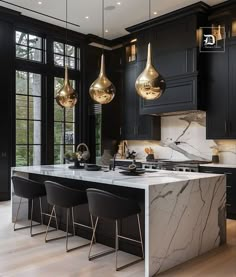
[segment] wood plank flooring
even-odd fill
[[[44,235],[41,235],[30,238],[28,229],[14,232],[13,229],[13,225],[11,222],[11,211],[10,202],[0,202],[0,276],[3,277],[33,277],[41,276],[46,277],[62,276],[77,277],[144,277],[144,261],[117,273],[114,268],[115,256],[112,254],[95,260],[90,262],[87,258],[89,248],[87,247],[67,253],[65,251],[65,239],[55,241],[48,243],[44,243]],[[122,264],[134,260],[136,257],[120,251],[119,256],[119,262]],[[78,237],[71,238],[69,247],[77,246],[87,241]],[[104,246],[97,244],[94,247],[94,252],[107,250],[108,249]],[[48,234],[53,237],[61,234],[57,232],[52,232]],[[40,230],[37,226],[34,230]]]
[[[30,238],[28,230],[23,230],[15,232],[12,230],[10,202],[0,202],[0,276],[3,277],[19,277],[37,276],[50,277],[54,276],[77,277],[144,277],[144,263],[137,264],[120,272],[114,271],[114,264],[115,258],[113,254],[90,262],[87,260],[88,248],[86,247],[69,253],[65,253],[65,244],[63,240],[56,241],[45,244],[43,235]],[[159,275],[167,277],[236,277],[236,221],[227,220],[227,234],[228,244],[223,246],[204,255],[174,268]],[[121,264],[135,258],[131,255],[121,252],[119,256]],[[82,239],[76,238],[71,243],[72,246],[85,242]],[[96,251],[105,250],[104,246],[97,244],[94,250]],[[55,232],[49,234],[54,237]]]

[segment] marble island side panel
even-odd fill
[[[181,181],[174,183],[168,183],[156,186],[149,187],[149,239],[149,272],[147,276],[153,276],[157,274],[213,249],[226,242],[226,212],[225,208],[226,198],[226,177],[221,175],[217,177],[213,177],[195,180]]]

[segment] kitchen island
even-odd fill
[[[73,181],[73,186],[82,189],[89,187],[96,187],[100,188],[99,185],[106,189],[115,193],[121,190],[126,191],[126,189],[140,193],[143,197],[143,211],[145,234],[145,277],[152,276],[200,255],[220,246],[226,242],[226,217],[225,213],[226,191],[226,177],[222,175],[198,173],[163,171],[160,170],[146,173],[141,176],[125,176],[121,174],[119,169],[107,172],[101,171],[92,172],[79,169],[74,170],[68,169],[68,165],[47,165],[41,166],[20,167],[12,168],[12,175],[24,176],[35,179],[35,176],[44,178],[43,180],[56,178],[63,181],[68,180]],[[19,199],[14,194],[12,190],[12,219],[14,220]],[[25,200],[22,216],[28,215],[28,202]]]

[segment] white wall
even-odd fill
[[[155,154],[155,158],[179,159],[182,160],[192,159],[203,160],[211,160],[213,149],[217,148],[219,151],[220,163],[231,164],[236,164],[236,140],[206,140],[206,116],[205,112],[196,112],[192,113],[187,113],[183,115],[167,116],[161,118],[161,141],[128,141],[129,150],[135,150],[137,153],[137,159],[146,159],[146,154],[144,151],[144,147],[153,147]],[[175,142],[179,143],[177,146]]]

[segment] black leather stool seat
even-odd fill
[[[88,256],[89,260],[93,260],[95,259],[114,252],[116,253],[116,260],[115,265],[117,271],[132,265],[143,260],[144,258],[144,249],[139,215],[141,210],[138,204],[135,200],[131,199],[124,198],[106,191],[92,188],[87,189],[87,194],[88,200],[89,210],[92,216],[96,216],[95,227],[94,225],[93,236],[90,245],[89,255]],[[115,249],[102,252],[92,255],[91,254],[96,231],[98,224],[99,218],[109,219],[115,221]],[[142,257],[132,262],[126,264],[122,266],[118,266],[119,239],[128,240],[136,243],[141,246],[142,253]],[[124,236],[119,233],[119,222],[124,218],[131,216],[132,215],[137,215],[137,220],[139,232],[139,240],[134,239],[130,238]]]
[[[31,236],[33,236],[45,233],[46,231],[39,232],[33,234],[32,228],[39,225],[43,225],[43,216],[49,216],[48,214],[42,211],[42,202],[41,198],[45,196],[46,196],[46,192],[45,185],[41,183],[31,180],[30,179],[18,176],[12,176],[12,181],[15,195],[19,197],[20,197],[20,201],[18,207],[14,224],[14,231],[21,230],[21,229],[30,228],[30,232]],[[20,208],[21,206],[22,198],[25,198],[31,201],[30,221],[30,225],[18,228],[16,228],[16,225]],[[33,225],[33,213],[34,201],[37,197],[39,199],[41,223]],[[54,230],[50,230],[50,232],[52,231]],[[57,226],[57,221],[56,224]]]
[[[52,217],[56,218],[56,207],[66,208],[66,235],[49,239],[47,239],[47,233],[46,231],[45,242],[66,238],[66,251],[68,252],[88,245],[91,243],[86,243],[77,247],[71,248],[69,250],[68,243],[68,236],[75,236],[75,225],[76,225],[93,230],[93,221],[92,216],[90,216],[91,222],[91,226],[85,225],[78,222],[75,222],[74,217],[74,207],[84,204],[88,203],[86,191],[76,190],[78,189],[73,189],[63,185],[56,182],[49,181],[45,181],[45,185],[47,194],[47,202],[53,206],[51,213],[50,218],[48,225],[49,226]],[[71,210],[72,220],[73,234],[69,234],[69,216]]]
[[[55,182],[49,181],[45,181],[45,185],[47,193],[47,199],[49,204],[65,208],[70,208],[83,204],[87,203],[87,196],[85,191],[74,189],[67,187]]]
[[[139,214],[141,211],[139,206],[137,202],[132,199],[129,199],[115,195],[106,191],[90,188],[92,189],[87,189],[87,193],[89,205],[89,209],[91,214],[97,217],[112,219],[117,220],[115,219],[120,219],[131,216],[132,215]]]
[[[17,196],[29,199],[32,199],[41,197],[46,196],[46,192],[44,184],[39,183],[35,181],[25,178],[17,176],[13,176],[12,179],[14,190],[14,191]]]

